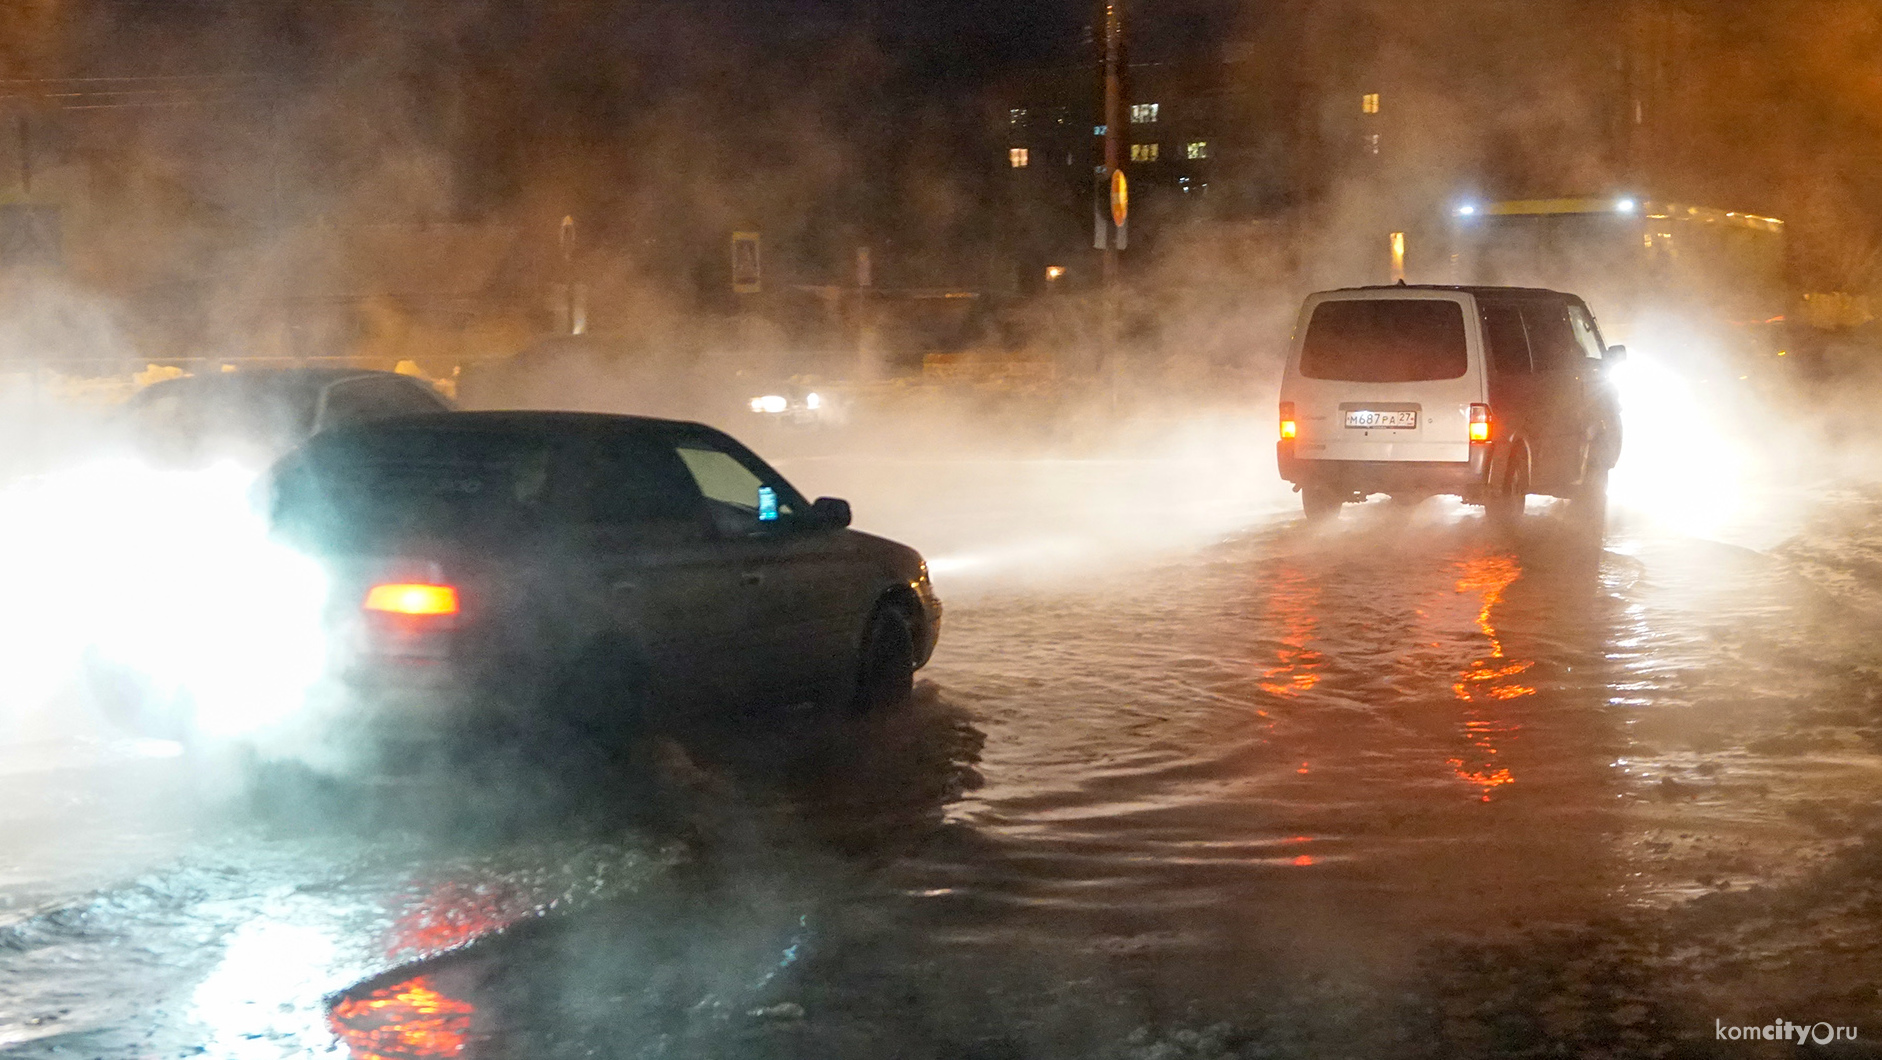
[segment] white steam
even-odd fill
[[[6,717],[60,703],[71,690],[98,693],[106,686],[160,716],[175,715],[189,736],[221,740],[258,732],[298,711],[326,662],[321,619],[326,597],[325,575],[313,561],[269,540],[265,520],[248,503],[254,476],[229,464],[196,471],[161,471],[130,461],[110,461],[14,483],[0,493],[0,599],[7,601],[0,627],[0,672],[6,673]]]

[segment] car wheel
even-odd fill
[[[1315,523],[1327,521],[1337,518],[1345,501],[1346,492],[1325,487],[1307,486],[1301,489],[1302,506],[1307,521]]]
[[[913,691],[913,677],[916,666],[913,632],[909,620],[900,609],[890,604],[882,604],[873,612],[863,640],[857,689],[851,708],[859,714],[899,705],[909,699]]]
[[[1525,511],[1530,482],[1526,452],[1513,449],[1505,467],[1494,483],[1485,500],[1486,514],[1490,520],[1501,525],[1510,526],[1520,521]]]
[[[645,670],[629,647],[610,643],[589,649],[570,667],[553,696],[551,725],[582,743],[584,748],[614,757],[628,750],[644,735],[648,721],[647,684]]]

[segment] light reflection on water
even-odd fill
[[[1536,688],[1515,680],[1535,666],[1534,660],[1509,658],[1493,621],[1493,611],[1503,600],[1504,593],[1522,574],[1521,566],[1513,554],[1488,553],[1470,556],[1459,563],[1460,573],[1455,586],[1458,593],[1478,593],[1481,603],[1475,622],[1490,645],[1490,653],[1477,659],[1461,672],[1452,687],[1455,697],[1465,705],[1464,733],[1476,753],[1471,759],[1460,757],[1449,759],[1450,768],[1461,779],[1479,788],[1481,801],[1490,802],[1493,790],[1515,782],[1513,771],[1497,763],[1499,744],[1514,738],[1521,727],[1495,710],[1499,703],[1536,694]]]
[[[1268,599],[1272,619],[1280,625],[1275,665],[1264,672],[1260,688],[1273,695],[1295,698],[1312,689],[1319,681],[1326,658],[1312,643],[1318,629],[1318,617],[1321,607],[1321,588],[1296,567],[1282,567],[1274,573]]]
[[[1832,675],[1801,649],[1824,642],[1824,631],[1796,625],[1814,604],[1752,553],[1680,551],[1564,575],[1538,529],[1513,544],[1479,532],[1473,522],[1407,533],[1359,521],[1336,549],[1269,541],[1237,546],[1095,598],[1030,598],[960,610],[934,677],[987,734],[987,789],[965,793],[953,837],[889,868],[911,905],[946,910],[949,937],[1044,951],[1050,944],[1129,947],[1159,977],[1232,978],[1286,947],[1272,941],[1294,931],[1322,953],[1345,943],[1372,958],[1434,929],[1492,932],[1521,918],[1605,909],[1631,865],[1613,847],[1622,828],[1668,840],[1715,825],[1721,834],[1782,811],[1749,785],[1823,795],[1829,764],[1784,750],[1743,751],[1747,731],[1787,727],[1818,703],[1849,703],[1853,678]],[[321,1025],[363,1060],[464,1055],[498,1005],[477,1006],[432,975],[346,998]],[[255,929],[237,937],[210,993],[230,1057],[250,1055],[240,1032],[306,1020],[306,1013],[269,1014],[254,998],[319,989],[290,981],[294,963],[319,964],[320,933]],[[372,940],[394,956],[446,950],[514,919],[545,891],[406,877],[405,901],[386,903],[393,934]],[[916,912],[890,925],[897,952],[931,940]],[[1173,959],[1169,950],[1245,946],[1233,962]],[[1658,581],[1616,574],[1630,565],[1652,570]],[[288,965],[255,971],[262,950]]]
[[[199,983],[192,996],[191,1018],[206,1029],[205,1054],[237,1060],[280,1056],[280,1041],[315,1042],[324,1037],[321,996],[345,982],[346,970],[336,968],[337,948],[331,929],[264,918],[242,923],[228,939],[221,962]]]
[[[344,998],[333,1007],[330,1018],[333,1033],[351,1050],[352,1060],[414,1060],[460,1056],[471,1042],[475,1005],[441,991],[431,977],[422,975],[357,996]]]

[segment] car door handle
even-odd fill
[[[745,585],[754,586],[762,584],[765,576],[762,572],[756,571],[746,571],[741,574],[741,583]]]

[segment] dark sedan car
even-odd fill
[[[335,678],[344,689],[318,727],[323,736],[367,737],[351,743],[380,750],[443,737],[561,732],[605,742],[630,738],[645,722],[746,708],[818,704],[862,709],[903,699],[936,643],[941,612],[920,555],[901,545],[848,529],[849,505],[833,498],[809,503],[784,478],[733,438],[700,424],[599,414],[494,412],[411,417],[323,432],[271,472],[271,517],[279,537],[325,561],[333,581],[329,618]]]
[[[229,458],[260,468],[320,431],[389,417],[450,411],[451,403],[424,381],[392,372],[342,368],[263,368],[180,377],[151,384],[132,398],[121,413],[117,432],[137,451],[168,465],[192,466]]]

